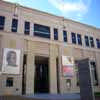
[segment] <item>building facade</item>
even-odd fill
[[[100,92],[100,33],[100,29],[87,25],[60,17],[33,9],[10,3],[2,1],[0,1],[0,73],[1,71],[0,78],[0,94],[24,94],[45,93],[62,93],[60,94],[67,93],[78,93],[80,90],[79,86],[78,73],[78,67],[74,65],[74,76],[70,78],[68,77],[63,76],[62,67],[62,59],[61,61],[62,56],[74,57],[74,64],[76,60],[80,60],[85,58],[89,58],[90,60],[90,64],[92,75],[94,86],[94,91],[96,92]],[[20,50],[20,55],[19,74],[7,73],[2,73],[4,50],[6,48],[7,48],[15,50]],[[16,69],[14,73],[16,73]]]

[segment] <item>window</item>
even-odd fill
[[[58,40],[58,29],[54,28],[54,40]]]
[[[90,37],[90,43],[91,47],[94,47],[94,41],[93,37]]]
[[[85,36],[85,43],[88,48],[89,46],[89,40],[88,36]]]
[[[0,30],[4,30],[5,18],[4,16],[0,16]]]
[[[66,79],[66,85],[68,90],[72,89],[71,88],[71,79]]]
[[[64,29],[63,34],[63,38],[64,42],[67,42],[67,33]]]
[[[13,85],[13,78],[12,77],[8,77],[6,81],[6,86],[8,87],[12,87]]]
[[[77,38],[79,46],[80,45],[82,45],[82,39],[80,34],[77,34]]]
[[[18,20],[16,19],[12,19],[12,32],[17,32]]]
[[[98,85],[98,81],[96,69],[96,63],[94,61],[90,61],[91,72],[92,76],[93,83],[94,85]]]
[[[36,24],[34,24],[34,35],[37,36],[46,38],[50,38],[50,27],[42,25]]]
[[[30,31],[30,22],[25,21],[24,27],[24,31],[25,35],[29,35]]]
[[[71,34],[72,38],[72,43],[75,44],[76,44],[76,34],[72,32]]]
[[[100,48],[100,40],[98,39],[96,39],[97,48]]]

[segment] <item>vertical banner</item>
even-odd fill
[[[74,75],[74,70],[73,65],[74,67],[74,61],[72,57],[64,56],[62,56],[62,64],[63,76],[66,77],[72,78]]]
[[[2,73],[13,74],[19,74],[20,70],[20,50],[16,49],[4,48],[3,55],[3,60],[2,69]]]

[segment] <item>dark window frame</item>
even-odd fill
[[[4,30],[5,22],[5,16],[0,16],[0,30]]]
[[[91,68],[91,72],[93,69],[94,73],[93,71],[94,75],[94,76],[96,83],[94,83],[94,86],[98,86],[98,77],[96,68],[97,66],[95,61],[90,61]]]
[[[43,37],[41,38],[46,38],[50,39],[50,27],[48,26],[37,24],[35,22],[34,27],[34,36]]]
[[[100,39],[96,39],[96,44],[98,49],[100,49]]]
[[[67,31],[65,30],[63,30],[63,38],[64,42],[67,42]]]
[[[89,42],[89,38],[86,34],[84,38],[85,38],[85,43],[86,47],[89,47],[90,46]]]
[[[25,35],[29,35],[30,33],[30,22],[26,21],[24,23],[24,33]]]
[[[94,41],[93,37],[90,37],[90,45],[91,47],[95,47],[94,42]]]
[[[56,28],[54,28],[54,40],[58,40],[58,29]]]
[[[7,77],[6,82],[6,87],[13,87],[13,77]]]
[[[18,19],[13,18],[12,21],[12,26],[11,31],[13,32],[17,32],[18,26]]]
[[[71,33],[72,43],[75,44],[77,43],[76,38],[76,33],[72,32]]]
[[[78,45],[82,45],[82,39],[81,34],[77,34],[77,37]]]

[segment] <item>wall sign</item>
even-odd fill
[[[15,74],[19,74],[20,70],[20,50],[16,49],[4,48],[3,57],[2,71],[2,73]]]
[[[73,65],[74,67],[74,61],[72,57],[64,56],[62,56],[62,64],[63,76],[68,77],[70,78],[74,76],[74,70]]]

